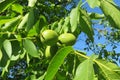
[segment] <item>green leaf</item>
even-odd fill
[[[91,19],[97,19],[95,20],[99,19],[103,19],[105,17],[104,14],[92,13],[89,14],[89,15]]]
[[[17,17],[16,17],[9,19],[8,18],[6,19],[7,18],[1,19],[0,20],[0,25],[5,24],[5,23],[14,21],[19,18],[21,17],[19,16]]]
[[[65,21],[63,25],[63,29],[64,33],[69,32],[70,28],[70,17],[69,16],[65,18]]]
[[[73,48],[70,46],[66,46],[68,47],[64,47],[59,50],[53,58],[50,63],[48,67],[47,72],[45,78],[45,80],[52,80],[57,72],[59,68],[63,62],[66,56],[72,51],[73,51]]]
[[[24,50],[20,53],[19,58],[22,59],[26,56],[26,51]],[[26,61],[27,61],[27,60],[26,59]]]
[[[10,59],[11,61],[15,61],[18,60],[20,55],[18,54],[19,55],[14,56],[16,55],[12,55]]]
[[[94,8],[100,6],[100,1],[98,0],[87,0],[88,3],[91,8]]]
[[[8,28],[12,30],[14,30],[14,27],[16,27],[16,24],[17,26],[21,18],[21,16],[19,16],[15,18],[6,23],[2,28],[4,31],[4,29],[8,29]]]
[[[33,7],[34,7],[34,6],[37,1],[38,0],[28,0],[28,6]]]
[[[82,58],[84,58],[74,54],[71,54],[67,56],[67,60],[66,61],[68,73],[71,73],[75,75],[76,70],[78,66],[81,62],[80,59],[82,59],[82,63],[84,60]],[[71,66],[71,64],[72,64],[72,65]]]
[[[8,72],[8,68],[10,64],[10,60],[8,60],[4,68],[3,68],[1,76],[3,77],[6,71],[7,72]]]
[[[12,55],[16,56],[20,53],[21,49],[20,43],[21,44],[19,41],[15,40],[16,41],[11,41],[12,47],[12,53],[13,51]]]
[[[44,15],[40,15],[40,24],[41,22],[40,27],[46,26],[45,25],[47,24],[47,20],[45,16]],[[42,25],[42,23],[43,23],[43,24]]]
[[[30,80],[36,80],[36,75],[31,75],[30,78]]]
[[[17,0],[6,0],[0,3],[0,13],[7,9],[11,4],[12,6],[12,2],[13,3]]]
[[[51,28],[52,30],[56,30],[58,26],[58,21],[55,22],[51,24]]]
[[[18,26],[18,29],[23,29],[25,25],[26,24],[28,19],[29,13],[27,13],[23,18],[22,16],[22,20]]]
[[[23,13],[23,6],[19,4],[12,4],[12,10],[17,12],[21,14]]]
[[[3,54],[0,48],[0,61],[1,61]]]
[[[0,38],[0,63],[3,56],[3,54],[1,50],[1,49],[3,45],[4,39],[2,38]]]
[[[39,33],[43,31],[48,25],[47,24],[47,20],[45,16],[44,15],[40,15],[40,17],[35,26],[36,26],[36,31]]]
[[[8,16],[5,16],[1,15],[0,18],[0,20],[5,19],[10,19],[12,17]]]
[[[32,7],[28,15],[28,17],[26,29],[27,32],[32,28],[35,22],[33,21],[35,21],[34,16],[34,9]]]
[[[68,79],[70,78],[66,77],[66,73],[61,71],[62,72],[58,71],[55,76],[55,79],[58,80],[68,80],[66,79],[70,80]]]
[[[116,65],[113,63],[103,60],[98,59],[95,61],[101,70],[102,71],[102,75],[104,75],[104,77],[108,80],[119,80],[120,78],[120,74],[117,74],[120,72],[120,68]],[[117,71],[116,72],[116,70],[117,70]]]
[[[94,30],[93,32],[92,25],[90,19],[88,15],[85,11],[81,9],[80,23],[81,31],[82,31],[87,34],[87,36],[91,39],[92,43],[94,40],[93,36],[94,34]]]
[[[100,5],[100,7],[107,18],[110,23],[112,27],[120,29],[120,21],[119,23],[120,15],[120,11],[118,7],[111,2],[107,0],[101,0]]]
[[[40,34],[41,27],[40,26],[40,20],[37,20],[33,28],[35,28],[36,33],[39,34]]]
[[[77,7],[73,9],[72,10],[70,14],[70,18],[71,30],[73,33],[76,29],[79,21],[79,18],[80,14],[79,7]]]
[[[31,29],[30,30],[27,35],[28,36],[37,36],[38,33],[37,32],[35,27],[34,27]]]
[[[39,55],[35,45],[34,44],[31,40],[27,39],[26,38],[23,42],[23,45],[26,50],[30,56],[31,55],[33,57],[38,57],[39,59]]]
[[[75,62],[77,62],[76,59],[77,61],[76,55],[72,54],[71,54],[67,56],[67,62],[66,60],[67,68],[69,73],[74,73],[75,69],[74,66],[75,68],[76,64]],[[71,64],[72,64],[72,65],[71,66]]]
[[[3,48],[2,46],[1,50],[2,54],[2,57],[0,61],[0,67],[5,67],[7,63],[8,60],[10,59],[8,55]]]
[[[41,76],[36,80],[44,80],[44,78],[46,74],[46,72]]]
[[[75,76],[73,80],[94,80],[94,75],[93,62],[91,59],[88,59],[86,60],[80,64],[77,68]]]
[[[64,19],[62,18],[58,23],[58,27],[56,28],[56,32],[60,33],[59,34],[63,33],[63,31],[62,27],[64,23]]]
[[[12,53],[12,46],[10,41],[9,40],[5,40],[3,43],[4,50],[5,50],[9,58],[11,57]]]
[[[2,48],[4,40],[6,40],[2,37],[0,37],[0,50]]]
[[[27,53],[26,57],[26,61],[28,66],[31,64],[29,64],[30,62],[30,57]]]

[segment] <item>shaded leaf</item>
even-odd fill
[[[76,70],[78,66],[81,62],[80,59],[82,58],[84,58],[73,54],[71,54],[67,56],[67,64],[66,62],[67,66],[68,72],[75,75]],[[84,60],[82,59],[82,63]],[[72,77],[74,77],[73,75]],[[72,65],[71,66],[71,64],[72,64]]]
[[[21,49],[20,42],[16,40],[17,41],[11,41],[12,47],[12,53],[13,51],[12,55],[17,56],[20,52]]]
[[[33,21],[35,21],[34,16],[34,9],[32,7],[28,15],[28,17],[26,29],[26,31],[29,31],[33,26],[35,22]]]
[[[40,34],[40,31],[42,27],[40,27],[41,23],[40,25],[40,20],[37,20],[37,21],[34,26],[37,34]]]
[[[12,53],[12,46],[10,41],[9,40],[5,40],[3,43],[4,50],[5,50],[9,58],[11,57]]]
[[[2,48],[4,40],[5,40],[2,36],[2,39],[0,36],[0,50]]]
[[[81,31],[82,31],[87,34],[87,35],[92,42],[94,41],[93,34],[94,36],[94,30],[93,32],[92,25],[90,19],[88,15],[85,11],[81,9],[80,23]]]
[[[47,20],[45,16],[44,15],[40,15],[40,20],[39,20],[37,25],[36,28],[37,32],[40,32],[44,31],[44,29],[46,29],[48,27],[47,22]],[[38,30],[39,30],[40,31],[38,31]]]
[[[8,55],[4,49],[3,47],[1,48],[2,56],[0,63],[0,67],[5,67],[7,63],[8,60],[10,59]]]
[[[59,68],[63,62],[66,56],[72,51],[73,51],[73,48],[70,46],[66,46],[68,47],[64,47],[59,50],[53,58],[50,63],[48,67],[47,72],[45,78],[45,80],[52,80],[57,72]]]
[[[7,9],[11,4],[12,6],[12,2],[13,3],[17,0],[6,0],[0,3],[0,13]]]
[[[46,71],[43,75],[38,78],[38,80],[44,80],[44,78],[46,74]]]
[[[93,62],[91,59],[88,59],[86,60],[80,64],[77,68],[75,76],[73,80],[94,80],[94,75]]]
[[[68,72],[71,73],[73,72],[74,74],[76,63],[77,61],[75,60],[77,60],[75,55],[73,54],[71,54],[67,56],[67,62],[66,60]],[[71,64],[72,64],[72,65],[71,66]]]
[[[33,57],[39,57],[39,55],[36,47],[32,41],[28,39],[25,39],[23,43],[24,48],[25,48],[29,55],[31,55]]]
[[[61,71],[62,72],[58,71],[55,76],[55,79],[58,80],[66,80],[70,78],[66,77],[66,73]]]

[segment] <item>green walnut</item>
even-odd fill
[[[76,41],[76,37],[71,33],[65,33],[61,34],[58,38],[59,42],[58,44],[69,46],[73,45]]]
[[[51,30],[46,30],[42,32],[40,38],[41,38],[41,42],[47,45],[52,45],[56,44],[56,43],[58,40],[58,35],[55,31]]]
[[[48,58],[52,58],[55,54],[57,52],[58,48],[57,46],[47,46],[45,52],[45,57]]]

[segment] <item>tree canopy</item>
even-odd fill
[[[119,60],[120,53],[118,49],[120,44],[120,39],[119,41],[120,35],[120,6],[116,4],[114,0],[0,0],[0,75],[0,79],[5,80],[17,80],[15,79],[24,80],[120,80],[120,69],[119,65],[120,58]],[[103,13],[94,12],[96,11],[90,12],[87,8],[93,9],[98,8]],[[95,43],[99,40],[106,40],[102,43]],[[79,41],[82,40],[81,44],[77,45],[77,42],[81,42]],[[81,49],[77,49],[75,45],[79,48],[80,47],[84,47]],[[89,54],[89,51],[92,51],[92,54]],[[111,47],[111,51],[107,50]]]

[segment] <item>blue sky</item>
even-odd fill
[[[81,33],[78,38],[76,44],[74,46],[75,49],[80,50],[88,53],[88,55],[91,55],[93,52],[94,54],[94,52],[90,50],[88,52],[87,50],[85,51],[84,48],[87,47],[86,42],[85,44],[85,40],[87,36],[83,33]],[[103,35],[100,39],[97,39],[97,33],[99,32],[95,31],[95,37],[94,35],[95,41],[94,43],[97,44],[105,44],[107,41]],[[86,7],[88,12],[96,12],[101,14],[103,12],[98,8],[97,7],[93,9],[89,7],[87,3],[86,2],[85,7]],[[111,44],[109,44],[104,48],[108,51],[113,51]],[[99,29],[101,29],[103,30],[104,29],[103,25],[95,24],[97,25],[92,26]],[[116,46],[118,47],[115,49],[113,49],[117,52],[115,53],[120,53],[120,46]],[[120,6],[120,0],[114,0],[115,3],[119,6]],[[111,29],[107,28],[108,31]],[[118,61],[117,63],[120,65]],[[120,45],[120,43],[118,43],[119,45]],[[75,0],[77,1],[79,0]],[[82,0],[84,1],[86,0]]]

